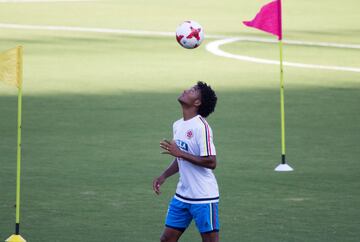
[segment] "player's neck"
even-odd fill
[[[183,117],[184,121],[190,120],[191,119],[198,115],[197,110],[198,109],[190,108],[184,108],[183,106]]]

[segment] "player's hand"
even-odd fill
[[[162,139],[164,140],[160,142],[160,147],[165,150],[161,153],[164,154],[169,154],[175,157],[181,157],[182,153],[182,152],[178,147],[175,141],[173,139],[171,142],[165,139]]]
[[[165,181],[165,178],[162,176],[160,176],[156,178],[153,181],[153,189],[157,195],[160,195],[161,194],[160,187]]]

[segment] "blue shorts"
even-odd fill
[[[169,206],[166,219],[165,226],[171,228],[182,231],[185,231],[193,219],[200,233],[215,232],[219,231],[218,203],[218,202],[214,203],[194,204],[186,203],[173,198],[170,203]]]

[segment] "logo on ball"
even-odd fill
[[[193,49],[198,47],[202,42],[204,38],[204,33],[203,29],[200,24],[196,23],[198,22],[193,21],[189,20],[191,21],[184,21],[181,25],[180,24],[176,30],[176,39],[179,44],[183,47],[189,49]]]

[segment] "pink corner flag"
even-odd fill
[[[243,21],[243,22],[246,26],[256,28],[272,34],[277,35],[279,40],[283,39],[282,38],[282,27],[281,6],[281,0],[275,0],[263,6],[259,12],[252,21]]]

